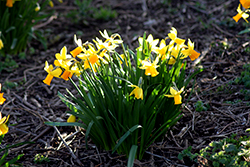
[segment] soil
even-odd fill
[[[195,163],[187,163],[178,159],[178,154],[188,146],[192,146],[193,152],[197,152],[208,145],[212,141],[216,141],[231,136],[234,132],[239,136],[250,135],[244,131],[250,126],[250,106],[245,94],[240,91],[246,89],[243,84],[233,84],[235,79],[240,77],[243,70],[243,65],[249,63],[250,50],[249,41],[249,33],[238,34],[250,26],[241,19],[237,24],[232,18],[236,13],[239,1],[230,0],[184,0],[128,0],[124,1],[112,0],[105,1],[93,0],[92,5],[96,7],[109,6],[118,13],[116,18],[105,20],[100,20],[85,16],[83,20],[76,22],[67,16],[69,12],[77,8],[71,0],[66,0],[61,4],[56,2],[53,9],[49,8],[46,12],[53,12],[53,16],[38,23],[35,28],[41,31],[47,40],[47,50],[37,41],[33,40],[28,44],[28,48],[34,48],[33,54],[27,49],[25,59],[14,57],[19,67],[8,71],[1,71],[0,83],[5,87],[4,96],[7,100],[4,105],[0,106],[0,111],[5,115],[10,115],[10,130],[5,136],[1,146],[32,140],[35,144],[27,144],[11,149],[8,158],[12,158],[23,153],[24,155],[18,162],[26,166],[82,166],[126,166],[127,160],[124,155],[113,154],[109,151],[100,150],[88,139],[89,148],[85,149],[85,140],[84,131],[80,131],[76,128],[54,127],[45,125],[44,121],[66,121],[67,117],[66,113],[68,109],[57,96],[57,92],[66,93],[65,88],[73,87],[69,83],[58,79],[54,79],[51,86],[46,86],[42,81],[47,74],[43,69],[45,61],[53,62],[54,56],[63,46],[67,46],[69,50],[74,48],[73,35],[77,34],[83,41],[90,41],[96,37],[100,37],[99,30],[107,30],[114,33],[118,33],[123,37],[124,43],[133,49],[138,46],[137,38],[145,32],[161,39],[166,37],[172,26],[177,29],[179,37],[186,39],[190,38],[195,44],[195,50],[201,53],[200,58],[188,65],[188,72],[200,66],[204,67],[204,71],[197,75],[193,93],[186,106],[183,105],[183,116],[176,125],[172,127],[161,142],[153,143],[148,149],[142,161],[135,160],[134,166],[195,166]],[[34,157],[38,154],[48,158],[49,162],[45,161],[41,164],[35,164]],[[196,111],[197,101],[202,101],[207,109],[202,111]],[[68,148],[62,143],[59,134],[64,138],[70,136],[66,140]],[[17,84],[11,88],[7,87],[6,81]],[[189,84],[190,91],[193,84]],[[74,16],[80,18],[80,14]],[[74,154],[72,156],[69,147]],[[187,100],[187,96],[183,99]]]

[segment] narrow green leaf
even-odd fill
[[[8,167],[12,164],[13,164],[21,158],[24,154],[21,154],[16,157],[7,162],[6,163],[4,166],[4,167]]]
[[[129,153],[128,164],[127,162],[127,167],[133,167],[133,165],[136,154],[138,146],[136,145],[132,145]]]
[[[75,122],[69,122],[71,123],[65,122],[43,122],[47,125],[52,126],[78,126],[83,128],[87,128],[81,123]]]
[[[143,128],[142,127],[141,125],[136,125],[134,126],[127,131],[120,139],[114,148],[112,152],[113,154],[116,150],[128,136],[135,130],[139,128]]]
[[[11,49],[13,50],[16,46],[18,39],[16,38],[14,38],[11,45]]]
[[[88,149],[87,139],[91,129],[94,123],[93,119],[89,124],[86,131],[85,135],[85,139],[86,149]]]
[[[16,29],[14,28],[16,27],[12,26],[6,30],[5,33],[11,32],[9,31]]]
[[[7,149],[1,158],[0,161],[0,166],[2,166],[8,154],[8,150]]]
[[[243,30],[238,33],[239,35],[243,34],[248,33],[250,32],[250,28],[246,28],[248,29]]]
[[[13,148],[26,144],[33,144],[36,142],[23,142],[15,144],[9,146],[8,144],[5,148],[0,149],[0,152],[8,149]]]

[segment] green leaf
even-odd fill
[[[16,29],[14,28],[16,27],[12,26],[6,30],[5,33],[11,32],[9,31]]]
[[[71,123],[65,122],[43,122],[47,125],[52,126],[78,126],[84,128],[86,127],[81,123],[75,122],[69,122]]]
[[[141,125],[136,125],[134,126],[127,131],[120,139],[114,148],[112,152],[112,155],[116,150],[128,136],[135,130],[139,128],[143,128],[142,127]]]
[[[15,38],[14,38],[12,42],[11,47],[12,50],[16,47],[17,41],[19,39]]]
[[[10,146],[8,145],[4,148],[0,149],[0,152],[6,150],[11,149],[9,148],[13,148],[26,144],[33,144],[36,142],[23,142],[15,144],[14,144]]]
[[[68,108],[72,111],[77,112],[77,108],[75,106],[75,104],[74,104],[70,101],[64,96],[59,92],[58,93],[59,98],[63,101],[61,102],[64,102]]]
[[[21,158],[24,154],[21,154],[16,157],[7,162],[6,163],[4,166],[4,167],[8,167],[12,164],[13,164]]]
[[[87,139],[91,129],[94,123],[93,119],[89,124],[86,131],[85,135],[85,139],[86,149],[88,149]]]
[[[5,150],[5,152],[2,156],[0,160],[0,165],[1,167],[4,162],[8,154],[8,150]]]
[[[250,32],[250,28],[246,28],[248,29],[243,30],[238,33],[239,35],[243,34],[248,33]]]
[[[136,154],[138,146],[136,145],[132,145],[129,153],[128,164],[127,162],[127,167],[133,167],[133,165]]]

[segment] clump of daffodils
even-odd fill
[[[165,136],[167,130],[177,122],[181,117],[181,106],[183,97],[183,93],[189,82],[198,72],[186,77],[185,72],[187,62],[186,59],[193,61],[201,55],[194,48],[195,44],[190,39],[186,40],[178,37],[176,29],[173,26],[165,39],[154,39],[153,35],[144,36],[138,38],[139,45],[136,49],[136,52],[124,47],[122,37],[117,33],[109,35],[107,31],[100,32],[102,39],[97,37],[91,41],[83,42],[74,35],[74,40],[76,47],[70,50],[65,46],[56,54],[53,64],[46,61],[44,69],[47,73],[46,77],[43,81],[45,84],[50,85],[54,77],[70,81],[74,86],[80,95],[76,96],[68,90],[70,96],[63,95],[59,93],[60,98],[72,110],[67,112],[70,115],[66,123],[60,124],[46,123],[50,125],[73,126],[80,126],[86,129],[86,145],[88,136],[89,136],[97,146],[103,149],[116,151],[128,156],[135,155],[140,160],[147,148],[155,141]],[[118,47],[121,47],[122,53],[116,51]],[[79,82],[75,83],[76,78]],[[80,119],[82,123],[78,122]]]
[[[66,46],[63,47],[60,52],[55,54],[54,66],[46,61],[44,69],[48,74],[46,78],[42,81],[49,86],[54,77],[61,78],[65,80],[69,80],[73,75],[79,76],[84,70],[91,69],[96,73],[99,69],[101,63],[106,64],[112,63],[112,59],[109,54],[115,52],[115,49],[123,42],[120,38],[120,34],[114,34],[109,37],[109,35],[105,29],[104,32],[100,32],[105,41],[103,41],[99,38],[93,39],[93,43],[89,42],[82,43],[81,39],[77,39],[76,35],[74,36],[74,40],[77,47],[68,53]],[[200,53],[194,50],[194,44],[189,38],[186,46],[185,44],[185,40],[177,37],[177,31],[173,26],[166,39],[162,39],[159,43],[159,39],[154,39],[152,35],[150,34],[145,41],[148,48],[152,51],[152,55],[146,56],[144,60],[139,60],[141,65],[138,67],[142,70],[145,71],[145,75],[155,77],[160,73],[156,70],[159,66],[159,60],[170,65],[174,65],[177,59],[184,59],[188,57],[193,61],[199,57]],[[179,88],[173,87],[170,89],[171,95],[165,95],[168,97],[175,97],[175,104],[181,104],[181,98],[176,98],[182,92],[184,88],[181,88],[182,91],[177,91]],[[138,99],[143,99],[143,90],[139,86],[130,84],[130,87],[134,87],[134,90],[130,94],[130,96],[134,95]],[[127,59],[124,54],[120,56],[120,63],[125,62],[127,65]],[[139,36],[139,45],[138,49],[141,50],[143,46],[143,38]],[[169,39],[170,41],[168,46],[165,41]],[[158,42],[160,46],[157,46]]]
[[[248,13],[250,12],[249,7],[250,9],[250,0],[240,0],[240,4],[238,6],[237,10],[238,14],[233,17],[233,18],[237,23],[241,17],[242,18],[248,23],[247,17],[248,19],[249,15]],[[242,11],[241,5],[244,9]]]

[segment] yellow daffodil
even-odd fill
[[[72,73],[71,68],[74,62],[76,61],[71,55],[67,54],[67,49],[65,46],[61,49],[60,53],[56,53],[55,58],[56,56],[56,60],[54,61],[54,65],[57,66],[62,67],[64,70],[63,74],[60,76],[65,80],[67,80],[73,76],[73,71]]]
[[[78,36],[74,35],[74,42],[78,45],[76,46],[80,46],[81,48],[82,44],[82,40],[81,39],[77,39],[77,37]]]
[[[162,61],[164,59],[166,59],[166,54],[168,53],[166,53],[169,47],[170,46],[166,45],[166,43],[164,39],[162,39],[160,43],[159,47],[157,47],[153,48],[153,50],[157,55],[158,53],[158,56],[162,57]]]
[[[90,69],[91,68],[90,63],[94,69],[94,64],[98,62],[99,59],[97,54],[94,54],[90,56],[89,55],[88,60],[87,59],[84,63],[84,69],[88,69],[89,68]]]
[[[0,93],[0,105],[2,105],[5,101],[6,100],[3,96],[4,93]]]
[[[70,115],[67,120],[67,122],[76,122],[76,117],[74,115]]]
[[[77,39],[76,35],[74,35],[74,41],[77,45],[79,47],[77,47],[69,53],[71,53],[71,54],[74,58],[78,55],[83,51],[83,47],[82,40],[81,39]]]
[[[6,118],[6,116],[2,118],[2,114],[0,112],[0,136],[3,135],[7,133],[9,129],[7,125],[6,124],[9,118],[9,114]]]
[[[6,5],[8,7],[13,7],[13,5],[15,1],[16,0],[7,0]]]
[[[53,77],[59,77],[61,75],[62,71],[60,68],[56,68],[55,70],[51,64],[50,66],[46,60],[44,70],[48,73],[47,77],[43,80],[44,83],[48,85],[50,85],[51,81],[52,81]]]
[[[70,59],[73,57],[71,55],[67,54],[67,49],[65,45],[61,50],[60,53],[56,53],[55,56],[57,60],[63,60]],[[54,64],[57,66],[62,66],[59,64]]]
[[[110,38],[106,30],[105,29],[103,33],[100,31],[99,31],[102,37],[106,39],[105,43],[106,42],[111,42],[113,44],[119,44],[123,43],[123,41],[119,39],[114,39],[118,36],[120,35],[116,34],[112,35],[111,36]]]
[[[185,41],[186,40],[177,37],[177,31],[173,26],[172,29],[171,29],[169,34],[168,32],[168,37],[174,42],[180,45],[184,43]]]
[[[99,65],[99,59],[103,59],[99,56],[98,55],[98,51],[96,51],[94,47],[90,46],[89,47],[87,50],[84,50],[84,54],[85,53],[82,58],[83,58],[84,62],[84,69],[89,69],[87,68],[91,69],[91,64],[94,69],[95,72],[96,70],[94,65],[96,65],[94,64]]]
[[[73,75],[73,73],[71,71],[67,70],[66,69],[60,77],[65,80],[67,80],[65,81],[69,80],[69,77],[70,79]]]
[[[247,18],[250,16],[248,14],[241,10],[241,6],[240,3],[237,9],[238,14],[233,17],[233,18],[237,23],[239,19],[242,18],[248,23],[248,22]]]
[[[159,57],[157,57],[155,61],[152,63],[148,60],[145,60],[141,61],[142,67],[138,67],[141,69],[145,69],[145,75],[151,75],[153,77],[157,76],[159,73],[156,69],[158,67],[159,67],[157,64],[159,60]]]
[[[172,65],[173,63],[174,65],[177,59],[179,55],[181,60],[182,59],[183,59],[187,57],[187,56],[180,54],[182,49],[185,47],[187,47],[186,45],[182,44],[181,45],[177,44],[177,45],[171,48],[171,50],[170,55],[171,55],[169,59],[168,64]]]
[[[152,35],[151,34],[147,37],[146,41],[150,50],[155,50],[157,43],[158,45],[159,39],[154,39]],[[141,46],[137,48],[141,51],[142,49],[143,43],[143,39],[144,38],[140,37],[138,39],[140,45]]]
[[[178,88],[170,87],[170,91],[171,95],[165,95],[165,96],[170,98],[174,98],[175,105],[181,104],[182,102],[182,98],[180,94],[184,91],[184,87],[181,88],[181,90],[176,89]]]
[[[131,92],[129,96],[135,95],[135,98],[143,100],[143,90],[139,87],[135,85],[130,85],[130,87],[135,87],[135,89]]]
[[[3,96],[3,94],[5,93],[0,93],[0,104],[1,106],[5,101],[6,100]],[[1,83],[0,85],[0,92],[1,92]]]
[[[71,54],[74,58],[82,52],[82,47],[79,46],[70,52]]]
[[[0,51],[4,46],[3,41],[0,39]]]
[[[96,37],[96,40],[93,39],[93,42],[97,45],[95,46],[99,49],[97,50],[100,51],[103,49],[106,50],[110,52],[114,52],[116,50],[114,49],[118,47],[118,45],[109,41],[106,41],[104,42],[100,39]]]
[[[54,7],[54,3],[50,0],[49,3],[50,7],[54,8],[52,7]]]
[[[63,0],[57,0],[61,3],[63,3]]]
[[[193,61],[199,57],[200,55],[200,53],[196,52],[194,49],[194,42],[193,44],[189,38],[188,41],[188,49],[184,50],[181,51],[183,55],[184,54],[187,58],[188,55],[192,61]]]
[[[240,2],[245,9],[246,9],[250,8],[250,0],[240,0]]]

